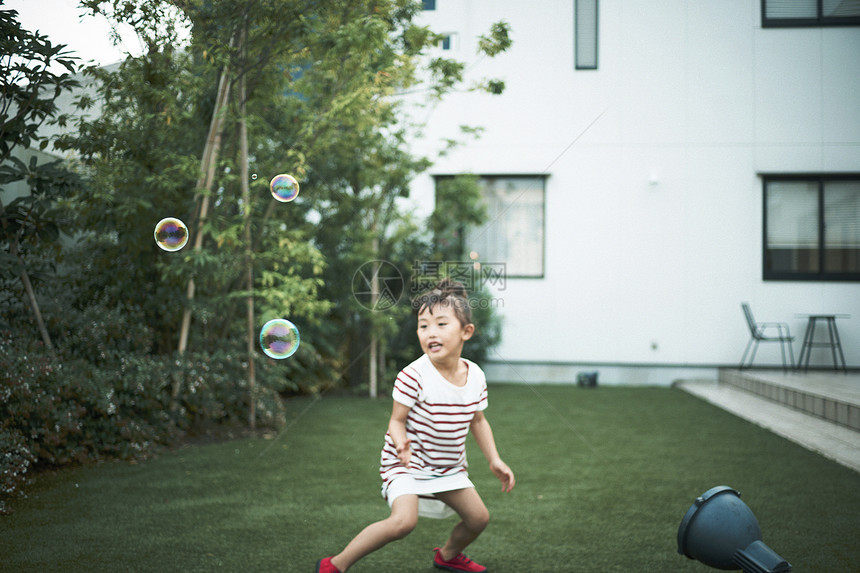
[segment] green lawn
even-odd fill
[[[707,566],[677,554],[676,529],[694,498],[714,485],[730,485],[739,491],[760,522],[766,543],[794,565],[794,571],[853,572],[860,570],[860,475],[675,389],[653,388],[491,385],[489,416],[501,454],[517,474],[517,487],[503,495],[474,443],[470,443],[471,476],[491,512],[491,525],[466,553],[495,573],[592,572],[712,571]],[[142,464],[112,463],[43,475],[26,489],[29,497],[12,502],[12,515],[0,517],[0,571],[163,571],[312,572],[317,558],[337,552],[365,524],[387,516],[387,507],[379,494],[378,459],[391,401],[328,396],[318,400],[298,398],[289,403],[291,425],[274,439],[256,438],[182,448]],[[352,573],[431,572],[432,547],[443,544],[454,518],[441,521],[422,519],[413,534],[371,555],[351,569]]]

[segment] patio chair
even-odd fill
[[[785,347],[787,343],[790,359],[790,365],[793,370],[794,362],[792,343],[794,339],[790,334],[788,323],[772,322],[756,322],[750,307],[748,303],[745,302],[741,305],[750,331],[751,337],[744,352],[740,365],[741,369],[752,366],[752,365],[759,342],[779,342],[781,346],[783,369],[787,371]],[[750,356],[749,363],[745,366],[747,354],[749,351],[752,346],[752,353]],[[771,334],[766,334],[769,328]]]

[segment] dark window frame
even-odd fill
[[[860,26],[860,16],[823,17],[823,0],[816,0],[816,10],[817,14],[815,18],[767,18],[767,7],[769,0],[761,0],[761,20],[763,28],[807,27],[851,26]]]
[[[539,179],[541,182],[540,190],[541,194],[541,230],[540,253],[540,273],[536,274],[525,274],[513,272],[506,272],[506,278],[511,279],[545,279],[547,271],[546,265],[547,237],[547,183],[550,175],[546,173],[532,173],[524,172],[522,173],[509,173],[505,174],[491,173],[479,173],[479,178],[483,180],[492,179]]]
[[[599,21],[600,9],[599,0],[586,0],[594,3],[595,14],[594,21],[594,60],[593,64],[580,64],[580,55],[578,46],[579,32],[579,24],[578,20],[579,14],[579,10],[578,6],[580,1],[587,1],[585,0],[574,0],[574,32],[573,36],[574,64],[575,70],[598,70],[599,66]]]
[[[546,279],[547,267],[547,202],[548,192],[547,187],[549,174],[525,172],[511,173],[481,172],[475,174],[479,180],[479,185],[483,185],[483,181],[490,179],[540,179],[541,205],[541,230],[540,253],[540,273],[526,274],[507,271],[508,261],[488,260],[489,263],[505,263],[505,278],[510,279]],[[452,174],[433,175],[434,185],[434,197],[440,181],[456,177]],[[470,230],[463,228],[458,231],[466,239]]]
[[[860,282],[860,272],[829,272],[825,269],[814,272],[770,270],[768,266],[768,183],[775,182],[804,182],[817,184],[817,198],[818,212],[817,225],[818,259],[821,266],[825,260],[825,189],[825,184],[829,182],[848,181],[860,181],[860,173],[770,173],[761,175],[762,181],[762,245],[761,260],[763,281],[798,281],[841,282]]]

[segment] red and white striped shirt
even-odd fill
[[[449,382],[436,370],[426,353],[399,372],[394,385],[393,399],[411,408],[406,419],[406,433],[411,442],[412,453],[409,467],[404,467],[398,459],[394,443],[389,433],[385,434],[385,442],[381,453],[380,474],[383,480],[383,494],[391,481],[406,473],[416,479],[430,479],[466,471],[467,464],[465,442],[474,415],[487,407],[487,386],[483,371],[473,362],[462,358],[468,367],[467,382],[462,388]]]

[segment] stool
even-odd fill
[[[805,371],[808,371],[811,351],[812,347],[827,347],[831,348],[833,359],[834,369],[839,369],[841,360],[841,369],[847,373],[847,367],[845,361],[837,328],[835,322],[837,318],[848,318],[850,315],[802,315],[808,318],[807,326],[805,332],[797,367],[800,368],[803,364]],[[826,323],[828,334],[828,341],[815,342],[815,333],[818,320]]]

